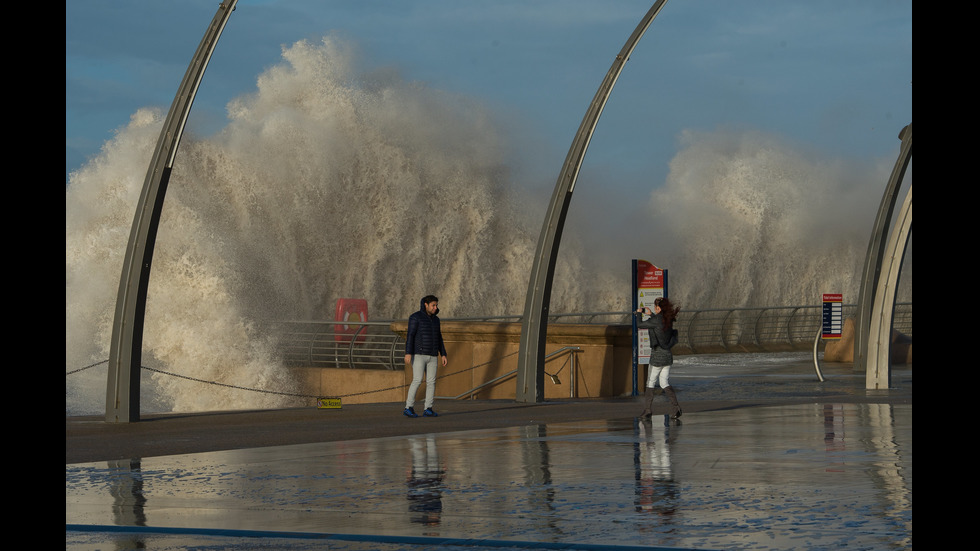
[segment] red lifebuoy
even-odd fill
[[[368,312],[367,301],[363,299],[342,298],[337,300],[336,305],[336,310],[335,321],[350,322],[362,322],[368,320]],[[360,332],[355,342],[360,343],[366,339],[366,335],[361,326],[356,323],[352,325],[346,323],[342,325],[335,325],[335,340],[342,342],[350,342],[350,336]]]

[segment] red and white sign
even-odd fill
[[[342,325],[335,325],[334,331],[335,335],[335,340],[339,342],[350,342],[351,336],[360,332],[355,342],[360,343],[366,339],[366,335],[362,325],[356,322],[363,322],[368,320],[368,310],[367,301],[363,299],[342,298],[337,300],[336,309],[335,321],[342,322],[346,322]]]
[[[647,261],[638,259],[636,263],[637,269],[636,279],[637,283],[637,304],[639,308],[648,307],[652,310],[655,299],[665,296],[665,284],[664,271]],[[649,334],[648,330],[641,329],[637,331],[637,364],[648,364],[651,351]]]
[[[637,260],[637,303],[640,308],[647,307],[652,308],[654,300],[664,296],[664,271],[646,260]]]
[[[828,340],[841,339],[843,326],[843,296],[839,293],[834,294],[826,293],[823,296],[822,321],[822,338]]]

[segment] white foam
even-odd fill
[[[520,314],[544,205],[511,180],[511,138],[477,101],[437,91],[389,72],[358,73],[348,47],[328,37],[318,44],[302,41],[283,49],[283,61],[259,76],[256,91],[229,102],[227,127],[213,137],[184,136],[162,214],[149,291],[144,336],[144,365],[206,381],[285,392],[300,390],[274,358],[272,344],[255,323],[272,319],[331,319],[336,298],[367,298],[372,319],[408,317],[424,294],[438,294],[449,317]],[[665,186],[654,192],[650,228],[672,271],[672,294],[687,307],[813,302],[814,293],[834,291],[855,295],[853,276],[865,249],[870,218],[843,233],[827,227],[855,216],[847,205],[868,210],[890,167],[875,167],[855,175],[852,167],[809,160],[787,147],[755,134],[693,133],[685,137]],[[72,175],[66,193],[66,364],[69,370],[107,358],[112,317],[122,262],[136,204],[164,114],[158,110],[141,109],[91,161]],[[553,312],[628,310],[629,271],[593,264],[572,229],[563,239],[551,304]],[[144,411],[209,410],[297,405],[294,399],[191,382],[167,375],[143,375]],[[75,414],[103,412],[105,368],[96,368],[66,380],[66,410]],[[600,239],[617,249],[620,235]]]

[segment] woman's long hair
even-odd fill
[[[665,331],[671,331],[673,323],[677,316],[680,310],[680,307],[675,307],[668,298],[663,297],[661,298],[657,298],[654,302],[655,306],[659,306],[661,309],[661,314],[663,321],[663,326]]]

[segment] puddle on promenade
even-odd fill
[[[558,424],[159,457],[119,462],[66,465],[66,524],[109,527],[123,526],[357,535],[365,538],[358,543],[292,540],[269,545],[286,549],[417,549],[439,547],[454,538],[502,541],[564,543],[709,549],[751,549],[912,548],[912,405],[811,404],[698,413],[666,426],[661,416],[648,423],[633,419]],[[98,548],[98,543],[141,537],[139,548],[174,549],[210,540],[202,535],[121,536],[68,530],[68,548]],[[220,538],[200,545],[216,549],[242,546],[242,539]],[[414,544],[412,538],[431,538],[431,545]]]

